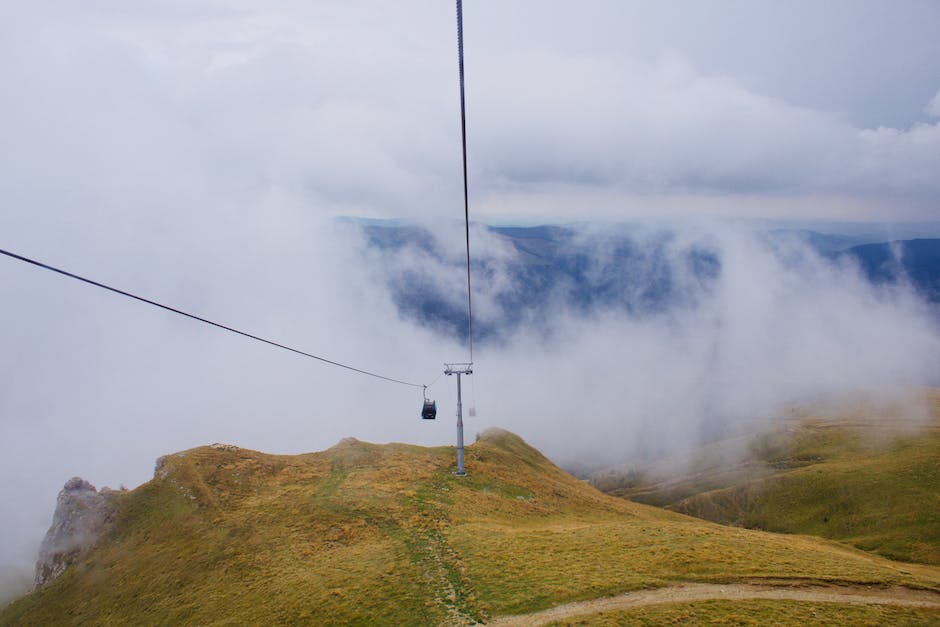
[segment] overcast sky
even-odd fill
[[[487,221],[559,220],[699,213],[728,215],[896,220],[940,218],[940,36],[940,5],[933,1],[641,2],[589,0],[582,2],[469,2],[465,8],[471,180],[475,216]],[[127,2],[124,1],[5,3],[1,47],[4,191],[7,206],[102,204],[97,192],[113,197],[113,186],[144,188],[153,203],[175,204],[181,195],[200,193],[209,202],[251,198],[279,188],[318,211],[387,217],[447,212],[460,197],[454,7],[444,1],[366,2]]]
[[[430,382],[444,361],[464,359],[465,349],[402,320],[381,285],[382,276],[333,217],[407,218],[440,225],[438,238],[459,250],[462,208],[454,5],[450,2],[100,0],[49,2],[0,3],[0,246],[294,346],[410,380]],[[940,221],[940,3],[928,1],[761,2],[469,1],[465,13],[471,218],[485,223],[731,217],[900,221]],[[453,442],[453,419],[423,425],[417,417],[421,391],[368,380],[243,341],[4,258],[0,260],[0,530],[0,586],[29,570],[61,485],[72,475],[130,488],[149,478],[156,456],[218,440],[278,453],[319,450],[345,436],[439,444]],[[479,356],[479,425],[496,424],[516,429],[553,454],[576,442],[580,454],[603,443],[622,453],[638,427],[666,424],[662,439],[684,431],[704,410],[753,413],[796,392],[845,391],[883,383],[917,383],[935,370],[936,330],[911,294],[875,295],[850,272],[808,264],[787,269],[739,234],[703,236],[721,250],[730,270],[700,312],[673,321],[577,320],[559,311],[559,345],[545,346],[528,336]],[[595,425],[571,421],[587,393],[604,405]],[[444,417],[454,413],[449,382],[434,388]],[[500,255],[496,243],[475,240],[480,254]],[[744,372],[753,380],[745,389],[734,387]]]

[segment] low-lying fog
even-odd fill
[[[399,379],[434,384],[429,392],[440,404],[437,422],[419,420],[421,390],[360,375],[279,350],[11,260],[0,265],[5,297],[3,328],[10,330],[4,352],[0,465],[6,478],[2,485],[4,542],[0,551],[0,571],[10,578],[29,575],[37,546],[51,519],[56,493],[70,476],[79,475],[100,486],[136,486],[150,478],[154,460],[163,454],[218,441],[270,452],[293,453],[324,449],[346,435],[377,442],[402,441],[441,446],[454,442],[455,384],[439,376],[443,362],[467,360],[465,345],[400,314],[392,299],[388,281],[417,266],[457,301],[463,298],[462,232],[459,224],[429,224],[438,249],[455,253],[439,257],[410,246],[388,255],[371,249],[356,224],[306,219],[303,212],[281,207],[277,222],[247,224],[225,240],[88,257],[68,247],[38,251],[43,259],[105,282],[295,347]],[[873,287],[851,263],[826,260],[797,238],[769,238],[739,226],[702,223],[672,231],[662,256],[681,299],[663,310],[632,313],[613,307],[577,308],[564,295],[572,285],[554,285],[555,294],[506,335],[475,344],[475,373],[465,384],[465,408],[476,407],[476,417],[465,416],[468,439],[488,425],[511,429],[561,463],[617,464],[681,451],[737,420],[771,419],[785,403],[864,392],[889,395],[906,386],[936,383],[940,339],[935,312],[907,286]],[[480,325],[499,323],[499,295],[515,289],[511,273],[500,271],[519,254],[500,236],[475,226],[473,235],[474,273],[474,306]],[[616,260],[604,246],[607,225],[581,226],[578,245],[596,246],[598,272]],[[721,268],[706,282],[690,271],[687,251],[694,248],[716,256]],[[662,227],[631,231],[635,247],[663,246]]]

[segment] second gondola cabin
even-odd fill
[[[436,402],[432,400],[425,399],[423,403],[423,409],[422,407],[421,417],[426,420],[432,420],[436,418]]]

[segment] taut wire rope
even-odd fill
[[[472,301],[471,292],[470,246],[469,231],[469,212],[467,158],[466,116],[464,76],[463,29],[462,0],[456,0],[457,14],[458,46],[458,55],[460,94],[461,126],[464,206],[465,212],[466,264],[467,276],[467,307],[468,311],[467,330],[470,359],[469,363],[473,363]]]
[[[103,289],[177,314],[230,332],[266,344],[354,372],[390,382],[417,388],[422,388],[422,384],[415,383],[398,379],[362,369],[307,352],[228,326],[134,294],[70,272],[48,264],[6,250],[0,249],[1,254]]]

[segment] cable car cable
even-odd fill
[[[430,383],[424,386],[425,390],[429,389],[431,387],[445,374],[442,370],[435,379]]]
[[[456,0],[458,40],[458,57],[460,92],[461,122],[463,182],[465,217],[467,284],[468,332],[468,340],[470,357],[469,362],[473,362],[472,304],[471,295],[471,287],[469,221],[467,158],[466,120],[465,105],[464,70],[463,33],[462,0]]]
[[[352,366],[310,353],[227,326],[149,299],[110,286],[21,255],[0,249],[0,253],[7,256],[68,277],[177,314],[266,344],[348,370],[390,382],[418,388],[423,385],[386,376]]]

